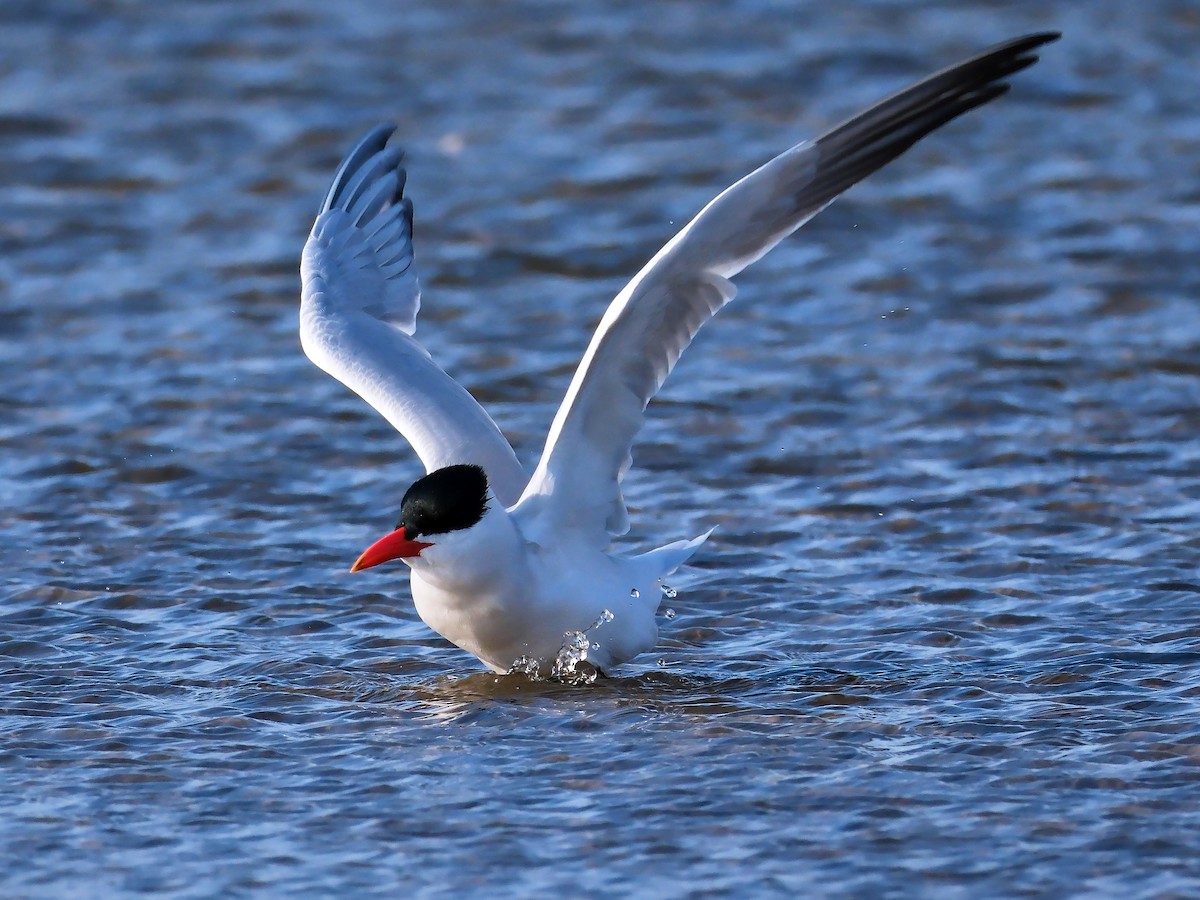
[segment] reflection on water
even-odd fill
[[[4,502],[0,667],[4,896],[395,895],[547,894],[586,887],[587,894],[864,896],[1190,896],[1199,893],[1195,783],[1200,756],[1200,441],[1200,214],[1195,11],[1185,2],[1036,11],[1002,5],[691,3],[639,8],[459,3],[217,3],[9,3],[0,8],[0,157],[6,213],[0,222],[0,479]],[[401,572],[347,575],[357,548],[387,520],[419,466],[386,423],[302,358],[296,337],[297,253],[339,153],[371,123],[394,118],[408,145],[425,305],[420,333],[437,359],[481,397],[529,462],[607,298],[714,192],[773,154],[934,67],[1008,35],[1053,27],[1067,33],[1003,100],[954,124],[836,204],[753,270],[655,402],[626,485],[637,547],[719,528],[679,579],[656,651],[587,685],[485,673],[416,619]]]

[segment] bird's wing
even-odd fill
[[[734,296],[735,288],[728,279],[765,254],[851,186],[895,158],[927,134],[964,113],[1005,93],[1009,86],[1000,81],[1037,61],[1032,50],[1059,37],[1046,32],[1012,40],[939,72],[891,96],[816,139],[793,147],[722,192],[670,241],[614,299],[604,315],[573,378],[549,432],[541,459],[522,496],[521,509],[549,533],[573,531],[600,545],[629,528],[619,481],[631,463],[631,444],[643,421],[645,408],[701,326]]]
[[[525,485],[525,476],[508,442],[482,407],[432,360],[413,336],[421,294],[413,260],[411,202],[402,196],[406,174],[400,163],[404,153],[387,143],[395,127],[381,124],[365,136],[342,163],[325,198],[302,254],[301,346],[311,361],[365,399],[407,439],[429,472],[453,463],[474,463],[484,467],[496,498],[506,505],[514,504]]]

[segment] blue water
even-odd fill
[[[0,697],[0,893],[7,897],[464,896],[1186,897],[1200,894],[1200,110],[1200,18],[1191,2],[1093,3],[1069,9],[1010,3],[560,3],[12,2],[0,6]],[[418,461],[382,418],[303,359],[296,335],[298,253],[338,157],[372,123],[393,119],[407,148],[425,300],[420,334],[437,359],[478,395],[530,463],[606,300],[715,192],[780,150],[930,71],[1006,37],[1046,28],[1066,33],[1002,100],[949,126],[852,192],[739,280],[739,298],[701,335],[651,410],[626,487],[634,522],[629,547],[719,529],[677,583],[660,648],[588,688],[492,676],[417,620],[400,570],[348,575],[348,564],[394,517]]]

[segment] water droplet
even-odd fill
[[[615,618],[614,614],[605,608],[597,618],[584,632],[590,632],[598,629],[610,622]]]
[[[540,663],[536,660],[522,654],[512,665],[509,670],[508,674],[522,674],[526,676],[531,680],[536,681],[542,680],[541,669]]]
[[[676,599],[678,592],[672,587],[663,583],[661,586],[662,595],[667,599]]]
[[[564,641],[555,660],[551,673],[551,677],[561,682],[574,685],[589,684],[593,683],[597,676],[598,670],[593,664],[587,664],[580,668],[581,664],[585,664],[590,650],[599,648],[599,644],[592,643],[584,632],[566,632],[564,636]]]
[[[594,683],[600,671],[596,664],[589,660],[589,653],[601,650],[601,644],[597,641],[593,641],[589,635],[593,631],[614,620],[615,616],[610,610],[604,608],[594,623],[583,631],[570,631],[564,633],[563,640],[548,677],[559,682],[572,685],[588,685]]]
[[[664,612],[665,617],[669,620],[676,618],[676,613],[674,609],[670,608],[666,608]]]
[[[658,666],[663,668],[667,667],[667,661],[663,658],[659,657],[657,661]]]
[[[636,588],[632,588],[629,595],[633,598],[640,598],[640,591]]]

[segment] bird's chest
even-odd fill
[[[566,562],[534,552],[519,572],[493,571],[488,578],[445,584],[413,568],[412,593],[417,611],[425,623],[448,640],[471,653],[497,672],[506,673],[522,658],[551,666],[568,636],[584,632],[592,646],[589,659],[602,668],[629,658],[653,645],[658,634],[652,605],[640,600],[640,595],[653,589],[653,581],[641,585],[611,559],[598,553],[591,557],[578,553]]]
[[[491,582],[482,581],[467,585],[446,586],[413,570],[411,583],[414,605],[422,620],[432,629],[454,644],[474,654],[496,671],[507,672],[522,653],[521,647],[530,630],[529,612],[530,607],[519,586],[506,579],[498,578]]]

